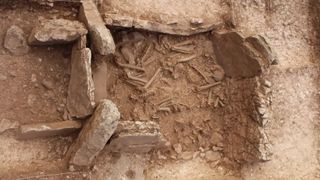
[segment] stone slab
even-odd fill
[[[69,121],[64,121],[45,123],[39,123],[31,124],[21,125],[19,129],[20,133],[19,134],[19,139],[23,139],[40,138],[54,136],[60,136],[69,134],[76,131],[80,129],[82,125],[81,123],[76,121],[68,120]]]
[[[146,153],[155,148],[160,148],[165,146],[166,141],[163,136],[160,132],[160,128],[158,124],[154,122],[136,121],[121,121],[115,133],[114,137],[111,141],[108,147],[111,151],[118,152],[142,153]]]
[[[71,66],[71,73],[69,85],[68,90],[67,104],[67,108],[72,118],[73,117],[80,118],[84,118],[92,114],[93,110],[95,106],[94,97],[94,85],[92,77],[91,64],[91,52],[89,48],[85,48],[80,50],[79,51],[77,42],[72,49]]]
[[[63,44],[70,43],[87,34],[87,30],[83,24],[78,21],[74,21],[65,19],[53,19],[51,20],[44,20],[34,27],[29,37],[28,41],[30,45],[46,45]]]
[[[141,29],[163,33],[179,35],[190,35],[209,31],[223,27],[227,19],[227,15],[230,7],[227,4],[216,1],[201,0],[177,1],[167,1],[141,0],[104,0],[103,5],[100,11],[103,16],[105,23],[109,26],[115,26]]]
[[[116,106],[112,101],[108,100],[102,100],[97,107],[93,115],[86,123],[79,135],[76,141],[70,148],[68,152],[68,156],[70,157],[70,162],[69,160],[70,165],[83,166],[90,166],[95,158],[104,147],[116,129],[118,124],[118,120],[120,119],[120,114]]]
[[[252,77],[260,75],[264,71],[271,65],[270,58],[268,54],[268,50],[266,44],[262,45],[258,43],[263,41],[256,41],[249,38],[251,37],[246,38],[240,33],[233,31],[220,31],[218,32],[213,32],[213,42],[216,56],[218,64],[222,66],[227,76],[235,78]],[[253,40],[254,44],[250,44]],[[248,38],[248,42],[246,41]]]
[[[86,24],[86,25],[89,30],[91,42],[92,42],[94,51],[102,55],[107,55],[114,54],[115,50],[115,44],[112,36],[110,30],[106,27],[100,14],[96,6],[93,1],[83,1],[80,8],[79,13],[79,19]]]

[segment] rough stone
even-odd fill
[[[46,89],[51,90],[54,88],[54,83],[52,81],[45,79],[41,82],[42,84]]]
[[[256,41],[252,37],[244,38],[240,33],[232,31],[222,31],[218,32],[213,32],[213,42],[218,64],[222,66],[227,76],[236,78],[249,77],[253,77],[259,75],[266,69],[271,65],[270,58],[267,54],[271,51],[267,51],[269,47],[266,42],[261,40],[262,38]],[[259,44],[259,42],[264,42],[263,44]],[[251,44],[252,41],[255,44]]]
[[[209,161],[216,161],[220,159],[221,157],[219,152],[216,152],[209,150],[210,151],[206,151],[205,154],[205,158]]]
[[[20,126],[20,133],[19,138],[22,139],[40,138],[45,137],[55,136],[62,135],[66,135],[76,131],[77,130],[81,128],[81,123],[76,121],[62,121],[58,122],[44,123],[39,123],[23,125]]]
[[[201,18],[193,18],[190,20],[190,24],[194,26],[199,26],[203,24],[204,22],[205,21]]]
[[[267,80],[263,80],[262,83],[263,85],[269,88],[273,87],[272,86],[272,83],[271,82]]]
[[[82,4],[79,11],[79,19],[84,23],[85,23],[89,30],[94,26],[104,24],[103,20],[100,14],[100,13],[97,8],[93,1],[89,0],[90,1],[86,1],[82,2]]]
[[[123,121],[119,123],[119,124],[114,137],[111,141],[109,147],[110,150],[116,152],[122,152],[141,153],[145,153],[155,148],[160,148],[165,146],[166,142],[163,136],[160,132],[160,128],[158,124],[154,122],[134,121],[136,122],[130,121]]]
[[[87,37],[86,36],[82,36],[76,41],[76,45],[75,45],[79,51],[80,50],[86,48],[87,41]]]
[[[105,25],[96,25],[95,27],[94,25],[90,32],[91,33],[90,36],[93,43],[93,45],[95,52],[97,52],[102,55],[105,55],[114,54],[115,50],[115,46],[112,35],[111,34],[109,30],[109,29],[106,28]]]
[[[22,29],[17,26],[13,25],[7,31],[4,40],[4,47],[9,50],[12,54],[20,56],[20,55],[24,55],[28,53],[30,49],[24,36],[24,33]]]
[[[218,65],[215,65],[214,68],[213,73],[212,71],[213,75],[212,74],[213,78],[217,81],[222,81],[224,79],[225,73],[222,67]]]
[[[270,116],[269,106],[271,105],[272,97],[272,91],[271,86],[272,88],[272,83],[269,81],[263,78],[261,78],[259,79],[261,80],[257,79],[257,85],[255,89],[255,96],[254,98],[256,107],[255,107],[254,120],[262,127],[266,126],[267,122],[268,123]]]
[[[92,77],[91,64],[91,52],[89,48],[85,48],[80,50],[77,49],[77,45],[74,45],[72,50],[71,65],[71,73],[69,85],[68,90],[67,104],[67,108],[69,112],[72,117],[83,118],[88,116],[92,114],[95,105],[94,98],[94,85]]]
[[[231,102],[235,107],[239,108],[239,113],[241,116],[232,115],[225,119],[225,131],[223,145],[223,155],[231,160],[241,164],[253,163],[258,162],[270,160],[272,153],[271,145],[267,136],[265,132],[265,126],[267,125],[267,121],[262,118],[258,111],[258,108],[264,107],[266,109],[259,110],[265,114],[268,113],[268,104],[258,104],[261,100],[261,98],[265,98],[267,96],[259,92],[263,86],[260,82],[264,81],[261,76],[256,78],[248,78],[245,80],[247,85],[246,89],[237,95],[232,93],[234,87],[230,87],[228,93],[233,95],[230,96]],[[237,84],[242,86],[245,84],[241,83]],[[241,101],[241,104],[237,103]],[[247,103],[244,106],[243,103]]]
[[[30,107],[34,105],[35,104],[37,99],[36,95],[33,94],[29,94],[27,97],[27,103]]]
[[[120,119],[120,114],[116,106],[112,101],[108,100],[102,100],[96,109],[92,117],[88,121],[80,133],[76,141],[70,148],[68,152],[68,156],[70,157],[70,162],[69,160],[70,165],[83,166],[87,166],[91,165],[94,159],[104,147],[107,142],[116,129],[118,124],[118,120]]]
[[[79,3],[83,0],[31,0],[31,1],[39,3],[41,5],[43,5],[52,7],[54,6],[54,2],[60,2],[75,3]]]
[[[102,55],[105,55],[114,54],[115,50],[115,44],[112,36],[110,30],[106,27],[100,14],[94,2],[90,1],[84,1],[81,5],[81,7],[79,13],[79,17],[81,21],[85,23],[89,30],[91,41],[93,45],[94,51]]]
[[[177,144],[173,145],[173,147],[177,154],[180,154],[182,152],[182,148],[181,144]]]
[[[194,153],[190,151],[184,151],[186,152],[182,152],[180,158],[184,160],[189,160],[193,158],[193,155]]]
[[[273,50],[271,48],[263,36],[259,35],[255,35],[257,36],[251,36],[247,38],[246,37],[246,42],[249,42],[253,48],[257,51],[262,55],[263,59],[265,59],[271,64],[276,64],[276,63],[278,60],[277,56]]]
[[[142,29],[150,31],[158,32],[177,35],[183,35],[187,36],[199,33],[206,32],[223,27],[223,23],[221,20],[217,20],[214,22],[206,24],[204,24],[203,20],[199,19],[191,19],[190,24],[186,25],[176,25],[175,22],[171,23],[167,22],[168,23],[153,21],[155,20],[150,20],[142,19],[137,17],[133,17],[128,15],[123,15],[112,12],[108,13],[104,13],[104,20],[107,25],[114,26],[132,28]]]
[[[14,121],[11,121],[7,119],[1,119],[0,122],[0,134],[8,130],[14,129],[18,127],[19,126],[18,122]]]
[[[41,22],[40,24],[33,28],[28,40],[29,44],[34,45],[47,45],[60,44],[64,44],[72,42],[76,40],[82,36],[86,35],[88,31],[87,30],[83,24],[77,21],[75,21],[64,19],[54,19],[52,20],[46,20]]]

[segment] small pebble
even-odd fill
[[[220,159],[221,157],[219,152],[215,152],[210,150],[205,153],[205,158],[209,161],[216,161]]]
[[[0,74],[0,81],[4,81],[7,80],[7,76],[6,76],[2,74]]]
[[[37,81],[37,79],[36,74],[32,74],[31,77],[31,82],[33,82],[33,83]]]
[[[54,86],[53,82],[45,79],[45,80],[42,81],[42,84],[46,89],[51,90],[55,87]]]
[[[181,153],[181,159],[185,160],[189,160],[193,158],[193,152],[189,151],[184,151],[186,152]]]
[[[75,170],[74,166],[72,165],[69,166],[69,171],[74,172]]]
[[[269,88],[271,88],[272,84],[270,81],[266,80],[265,80],[261,83],[263,83],[263,85]]]
[[[222,151],[224,149],[222,147],[216,146],[212,146],[212,150],[215,151]]]
[[[260,115],[262,115],[266,113],[266,108],[262,107],[258,107],[257,109]]]
[[[176,152],[178,154],[180,154],[182,152],[182,148],[181,144],[175,144],[174,143],[173,148]]]
[[[222,67],[218,65],[215,65],[213,71],[212,70],[213,75],[212,75],[215,80],[218,81],[222,81],[224,79],[225,75],[225,73]]]
[[[204,21],[202,18],[193,18],[190,20],[190,24],[196,26],[202,25]]]
[[[37,99],[35,95],[31,94],[29,94],[27,99],[27,103],[29,106],[33,106],[36,101],[36,99]]]
[[[9,75],[12,77],[16,77],[17,75],[18,74],[14,71],[10,71],[12,72],[9,72]]]
[[[195,153],[194,151],[193,158],[194,160],[197,156],[198,158],[198,156],[200,153],[200,151],[196,151]]]

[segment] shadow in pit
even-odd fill
[[[315,49],[314,49],[316,57],[319,58],[320,56],[320,1],[318,0],[310,0],[309,3],[309,16],[311,17],[312,25],[313,23],[313,28],[315,32],[315,40],[314,45]]]

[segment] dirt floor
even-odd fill
[[[205,1],[178,1],[156,2],[135,0],[135,2],[106,0],[101,7],[103,12],[110,10],[110,3],[122,15],[149,19],[166,24],[178,21],[186,29],[190,28],[188,20],[195,17],[204,19],[210,25],[210,17],[220,14],[222,21],[228,20],[226,28],[232,27],[246,35],[261,34],[267,39],[278,58],[278,65],[273,66],[259,77],[241,79],[225,77],[223,69],[217,63],[214,51],[211,31],[188,36],[171,35],[137,29],[110,27],[116,46],[116,54],[112,57],[106,57],[94,54],[92,68],[95,87],[95,102],[107,97],[117,105],[121,115],[120,121],[152,121],[160,124],[160,131],[168,141],[168,147],[143,154],[123,153],[114,153],[106,146],[95,161],[95,165],[86,170],[71,170],[65,157],[67,150],[76,137],[77,133],[67,136],[22,140],[16,138],[14,129],[0,133],[0,179],[77,179],[108,180],[115,179],[128,180],[197,179],[201,180],[224,179],[320,179],[319,144],[319,117],[319,101],[320,15],[320,3],[316,0],[295,0],[291,2],[283,0],[249,0],[243,1],[229,0],[213,3]],[[73,20],[77,19],[78,7],[70,4],[56,3],[54,7],[41,6],[35,3],[12,3],[0,5],[0,121],[21,124],[62,121],[67,119],[65,112],[68,87],[70,76],[70,64],[72,44],[52,46],[32,46],[26,55],[16,56],[3,47],[5,34],[10,25],[16,25],[23,29],[26,39],[31,30],[40,20],[62,18]],[[243,163],[229,157],[226,149],[230,147],[227,141],[230,133],[241,119],[251,119],[254,89],[258,78],[268,79],[272,84],[272,103],[270,109],[271,119],[264,129],[272,146],[272,155],[270,160],[265,162]],[[128,4],[135,5],[132,12]],[[145,14],[144,8],[149,9]],[[163,15],[158,17],[160,11]]]

